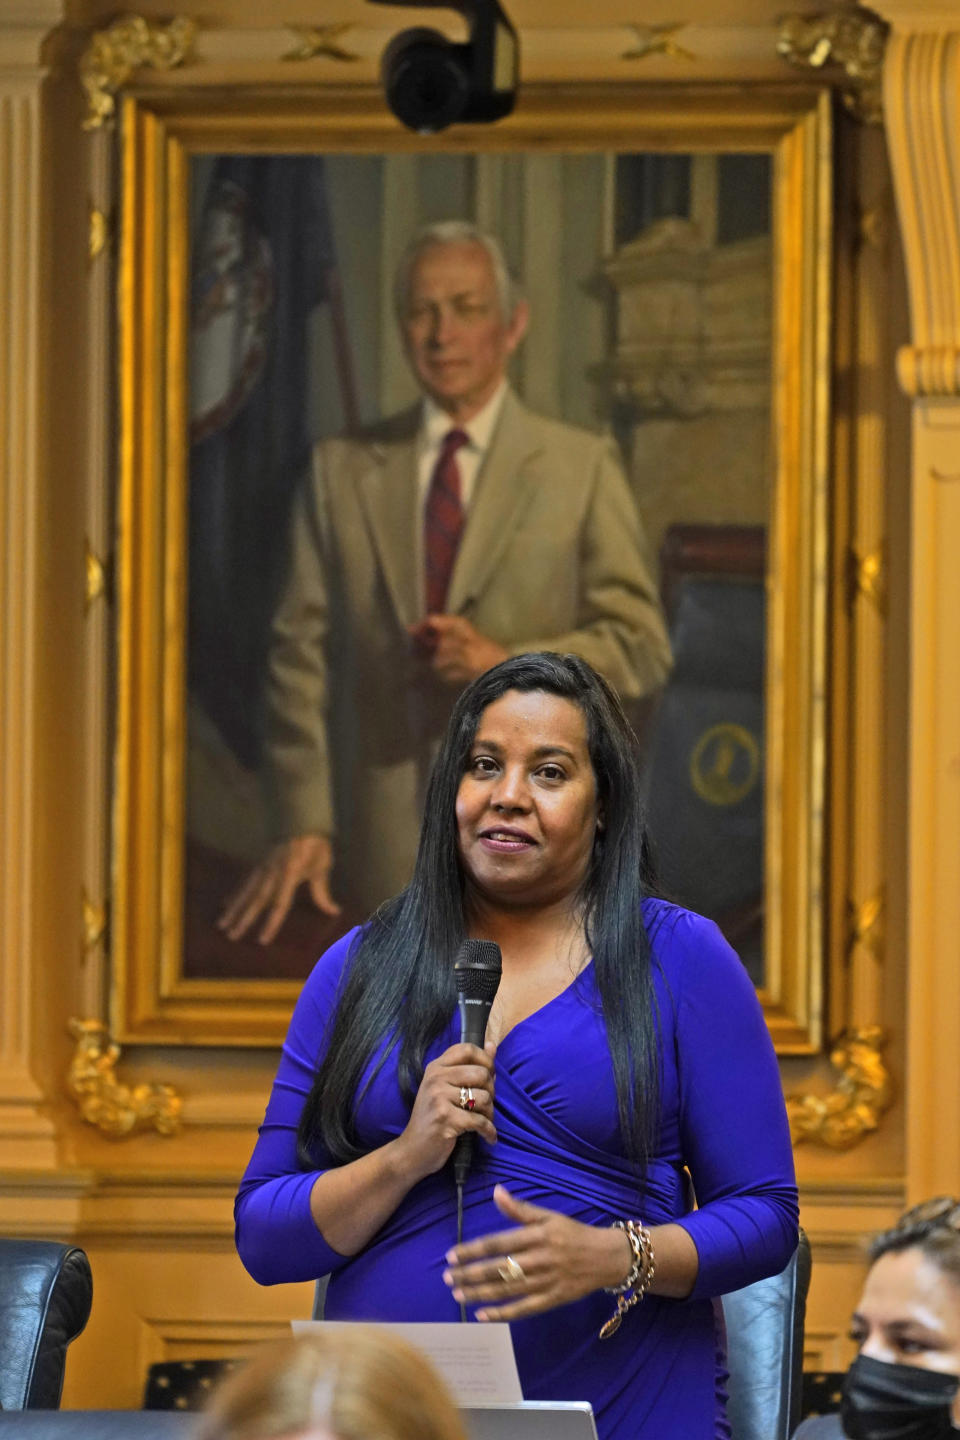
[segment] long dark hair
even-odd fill
[[[596,837],[582,893],[586,937],[592,954],[614,1071],[621,1128],[627,1152],[644,1174],[655,1136],[658,1101],[657,1026],[649,944],[641,913],[641,900],[654,892],[652,861],[644,821],[638,744],[616,695],[604,679],[578,656],[538,652],[507,659],[472,682],[457,699],[432,772],[413,877],[407,889],[379,909],[361,934],[329,1031],[329,1044],[302,1113],[298,1131],[298,1157],[304,1169],[313,1168],[312,1147],[318,1139],[336,1163],[345,1163],[362,1155],[353,1124],[359,1083],[383,1037],[391,1037],[380,1063],[394,1045],[399,1046],[398,1071],[402,1092],[411,1105],[423,1074],[426,1051],[450,1021],[456,1002],[452,958],[466,934],[455,812],[456,796],[483,711],[509,691],[540,691],[573,701],[585,716],[588,747],[605,824]]]

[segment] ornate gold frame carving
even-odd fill
[[[68,1029],[77,1042],[67,1075],[67,1091],[76,1102],[84,1120],[112,1138],[123,1138],[140,1129],[151,1128],[166,1137],[180,1130],[182,1101],[172,1086],[144,1082],[131,1087],[118,1081],[115,1068],[120,1056],[120,1047],[110,1040],[107,1028],[102,1022],[92,1019],[71,1019]]]
[[[278,1044],[299,986],[287,981],[186,979],[182,970],[184,759],[185,502],[187,471],[187,184],[190,155],[241,147],[271,152],[318,150],[413,153],[437,144],[400,129],[388,113],[378,88],[330,84],[243,93],[235,88],[202,95],[194,88],[149,86],[124,98],[122,116],[123,207],[120,246],[120,341],[121,461],[117,571],[119,646],[113,902],[111,908],[111,1030],[123,1043]],[[757,87],[739,94],[736,110],[723,86],[528,85],[517,113],[497,125],[449,130],[444,148],[478,151],[695,150],[768,150],[773,157],[776,351],[773,368],[776,503],[771,517],[767,671],[766,984],[760,996],[779,1053],[810,1054],[820,1047],[823,1003],[827,638],[831,621],[828,569],[831,204],[831,109],[829,93]]]
[[[105,905],[95,905],[84,891],[82,899],[83,951],[88,952],[96,948],[105,936],[107,924],[107,910]]]
[[[88,218],[88,260],[92,262],[107,249],[111,236],[111,221],[109,215],[91,203],[89,207]]]
[[[862,596],[871,602],[882,616],[886,615],[887,604],[885,547],[881,545],[867,554],[861,554],[854,548],[849,553],[849,567],[850,600],[853,604],[858,596]]]
[[[115,95],[127,82],[136,69],[145,66],[160,69],[169,69],[180,65],[189,57],[197,27],[192,20],[183,17],[175,18],[167,24],[154,23],[136,15],[128,15],[116,21],[106,29],[94,33],[79,62],[80,79],[87,97],[88,115],[84,122],[84,129],[95,129],[112,122],[115,112]]]
[[[882,71],[884,51],[889,27],[879,16],[863,8],[851,9],[845,8],[811,15],[792,14],[781,21],[777,45],[778,53],[790,63],[819,69],[828,63],[842,66],[848,82],[840,91],[845,107],[860,120],[873,124],[882,124]]]
[[[643,25],[635,24],[630,27],[635,37],[635,43],[632,48],[622,53],[620,58],[625,61],[640,61],[656,55],[661,55],[669,58],[689,61],[696,60],[696,55],[676,42],[675,37],[689,27],[685,22],[651,25]]]
[[[841,1074],[836,1089],[822,1097],[810,1094],[789,1096],[786,1102],[793,1145],[809,1141],[840,1150],[850,1149],[867,1134],[877,1129],[880,1118],[892,1101],[892,1082],[882,1057],[886,1037],[879,1026],[870,1026],[850,1030],[840,1037],[831,1051],[830,1061]]]
[[[291,25],[287,27],[299,40],[296,48],[284,54],[281,59],[292,62],[303,61],[319,56],[343,62],[356,62],[360,57],[356,54],[347,50],[339,43],[342,36],[355,28],[351,21],[315,27]]]
[[[87,537],[85,541],[85,613],[89,611],[95,601],[105,597],[107,589],[107,568],[103,560],[95,554]]]
[[[851,955],[858,946],[866,946],[877,962],[882,964],[884,959],[883,934],[884,897],[882,890],[858,905],[851,899],[848,904],[850,918],[847,954]]]

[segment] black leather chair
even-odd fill
[[[168,1411],[130,1411],[60,1410],[55,1412],[30,1411],[0,1412],[0,1440],[54,1440],[187,1440],[196,1426],[197,1416],[188,1412]]]
[[[86,1254],[76,1246],[46,1241],[0,1237],[0,1407],[1,1411],[56,1410],[60,1404],[68,1345],[83,1329],[89,1316],[92,1300],[92,1275]]]
[[[728,1415],[734,1440],[789,1440],[799,1422],[803,1381],[803,1340],[805,1307],[811,1268],[809,1241],[801,1230],[797,1249],[782,1272],[724,1296],[721,1305],[727,1334],[728,1394]]]
[[[844,1434],[838,1413],[808,1418],[802,1423],[795,1435],[794,1440],[844,1440]]]

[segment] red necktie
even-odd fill
[[[432,475],[426,501],[424,524],[426,592],[426,613],[442,613],[445,609],[448,587],[464,523],[464,514],[461,496],[461,479],[456,453],[470,439],[463,430],[455,429],[445,434]]]

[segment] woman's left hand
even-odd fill
[[[633,1257],[627,1236],[621,1229],[583,1224],[557,1212],[515,1198],[502,1186],[496,1186],[492,1197],[503,1216],[515,1222],[517,1227],[462,1244],[448,1252],[444,1277],[456,1300],[484,1307],[476,1312],[477,1321],[509,1321],[534,1315],[581,1298],[596,1289],[621,1284],[630,1269]]]

